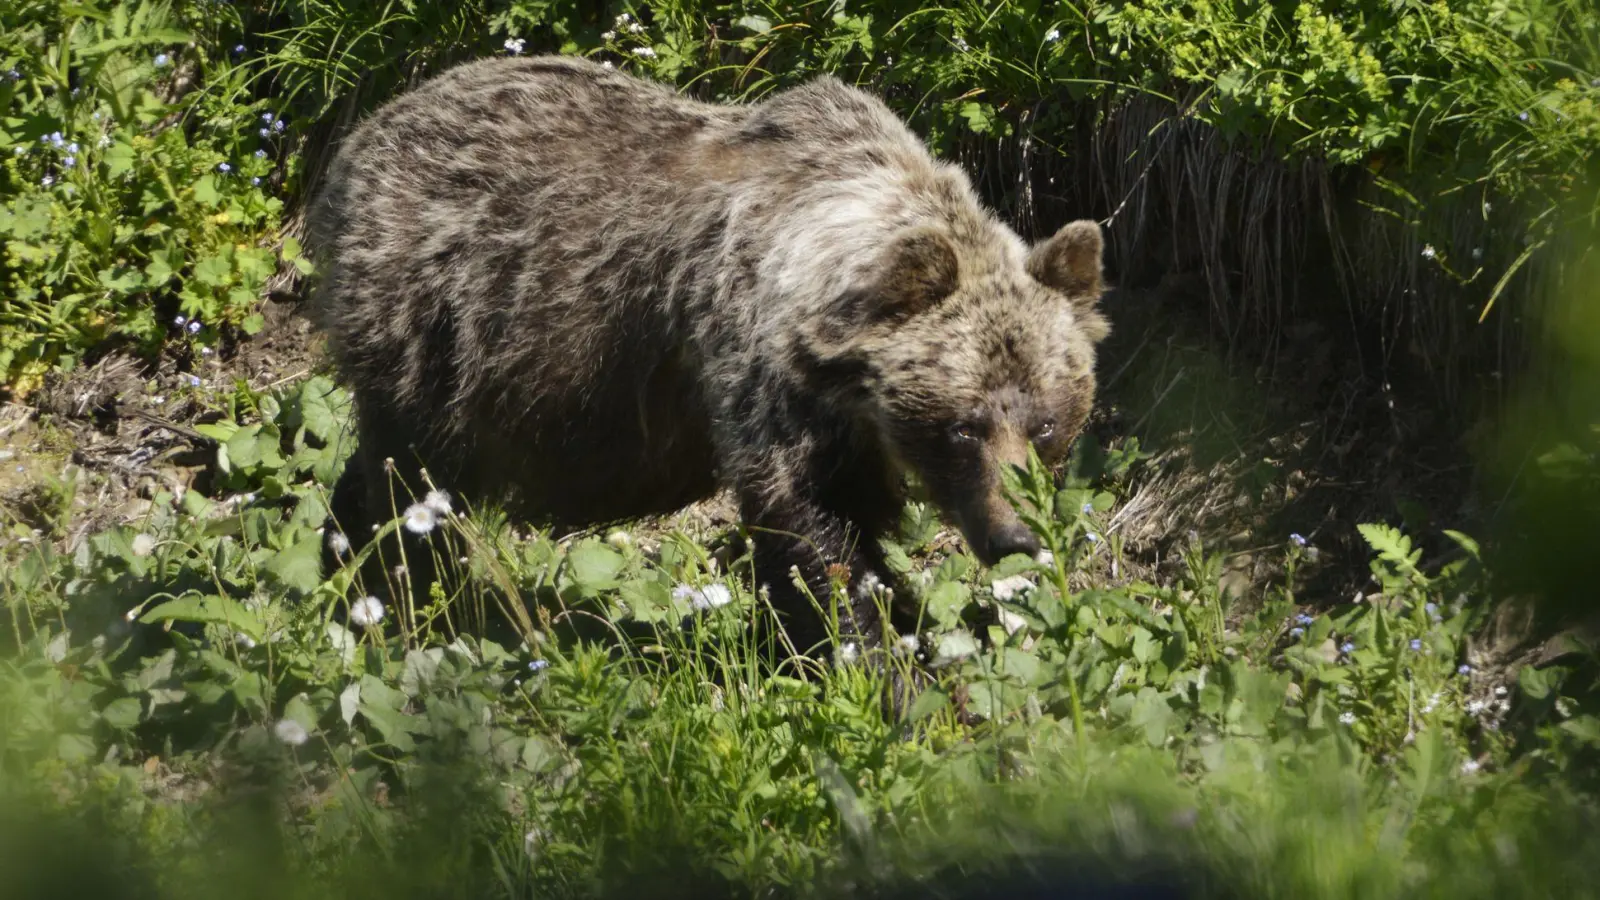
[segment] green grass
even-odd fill
[[[1064,484],[1036,467],[1013,482],[1054,558],[1047,567],[1016,557],[987,572],[962,555],[930,549],[938,520],[914,504],[890,553],[927,604],[919,651],[939,678],[897,718],[883,707],[886,673],[911,663],[898,643],[880,666],[842,652],[830,663],[796,661],[754,640],[751,622],[767,613],[744,579],[749,557],[718,566],[707,549],[716,536],[659,525],[566,540],[512,534],[490,511],[441,517],[431,540],[452,576],[430,603],[393,608],[372,628],[352,623],[348,608],[365,594],[355,559],[325,581],[317,570],[326,491],[339,469],[345,397],[316,377],[269,395],[235,394],[231,414],[201,429],[218,440],[214,497],[158,495],[145,518],[90,536],[69,555],[47,534],[7,545],[0,588],[12,650],[0,675],[0,769],[16,835],[5,870],[59,884],[135,869],[115,896],[204,894],[245,870],[261,895],[595,896],[666,883],[740,895],[853,893],[884,885],[1019,873],[1028,859],[1070,878],[1171,879],[1213,896],[1576,895],[1591,843],[1593,807],[1570,778],[1598,737],[1585,692],[1531,668],[1502,691],[1485,675],[1459,669],[1491,597],[1475,543],[1460,535],[1453,563],[1425,571],[1407,536],[1381,526],[1368,527],[1376,585],[1363,602],[1311,614],[1296,604],[1297,566],[1315,549],[1284,539],[1285,578],[1248,599],[1222,592],[1217,557],[1193,545],[1183,576],[1168,584],[1121,583],[1108,575],[1117,547],[1099,536],[1127,473],[1115,462],[1090,473],[1081,458]],[[73,867],[34,849],[48,832],[46,822],[99,849]],[[689,588],[727,587],[726,605],[697,604]]]

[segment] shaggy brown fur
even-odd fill
[[[819,621],[790,579],[793,566],[818,599],[828,598],[828,571],[848,571],[852,588],[885,576],[876,541],[898,518],[902,470],[911,470],[986,560],[1038,547],[1000,492],[999,465],[1024,461],[1030,439],[1047,459],[1059,457],[1085,421],[1094,394],[1094,345],[1108,330],[1099,312],[1101,236],[1094,222],[1074,222],[1032,250],[980,206],[965,175],[939,163],[880,101],[826,77],[745,108],[693,102],[657,85],[572,58],[509,58],[461,65],[380,109],[345,140],[308,222],[322,273],[315,306],[340,370],[357,397],[361,471],[382,473],[381,459],[427,467],[436,482],[469,500],[499,500],[517,518],[576,526],[674,510],[730,484],[754,533],[758,575],[802,650],[822,637]],[[839,609],[846,634],[875,640],[876,615],[866,592],[854,588]],[[337,510],[359,517],[354,475],[341,487]],[[367,478],[367,500],[389,507],[383,478]]]

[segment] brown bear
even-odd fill
[[[496,502],[515,518],[553,526],[582,526],[672,511],[731,486],[753,539],[756,574],[801,650],[816,648],[827,633],[791,573],[827,604],[831,575],[849,580],[837,611],[843,637],[880,641],[877,605],[862,587],[887,577],[877,539],[897,522],[910,472],[986,562],[1040,549],[1001,491],[1001,466],[1024,462],[1031,441],[1046,461],[1058,460],[1086,421],[1095,391],[1095,345],[1109,330],[1100,312],[1102,240],[1096,223],[1077,220],[1032,248],[983,208],[962,171],[939,162],[881,101],[828,76],[744,106],[708,104],[586,60],[549,57],[482,60],[453,68],[376,111],[346,137],[309,212],[309,233],[321,275],[311,306],[356,402],[359,451],[334,498],[347,530],[360,535],[365,509],[390,510],[385,457],[414,485],[418,465],[459,498]]]

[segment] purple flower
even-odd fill
[[[1289,630],[1290,636],[1298,638],[1305,633],[1305,629],[1302,627],[1294,627]]]
[[[262,180],[259,177],[251,177],[251,185],[258,186]]]
[[[254,156],[259,159],[265,158],[267,154],[265,150],[261,149],[255,150]]]
[[[198,376],[190,375],[188,380],[191,387],[200,387],[203,381]]]
[[[63,166],[66,168],[72,168],[76,165],[76,160],[74,156],[68,156],[63,159]]]
[[[270,124],[273,118],[273,114],[270,112],[264,112],[261,117],[261,122]]]
[[[193,320],[188,323],[187,329],[190,334],[198,334],[202,328],[202,323],[198,320]]]
[[[1458,674],[1463,675],[1469,675],[1473,669],[1470,665],[1463,663],[1457,669]]]
[[[174,324],[180,327],[184,326],[188,321],[186,317],[180,314],[174,318]]]
[[[1353,643],[1346,641],[1340,648],[1340,652],[1347,654],[1353,653],[1356,647]]]
[[[259,137],[266,138],[270,137],[271,133],[268,128],[264,127],[258,130]]]
[[[245,45],[241,44],[237,44],[233,49],[233,53],[237,55],[242,54],[246,51]]]
[[[1295,545],[1299,547],[1303,547],[1307,545],[1307,539],[1299,533],[1291,533],[1289,536],[1290,541]]]
[[[1529,120],[1529,113],[1526,111],[1519,113],[1518,117],[1521,121],[1525,122]]]
[[[280,132],[284,130],[286,124],[280,119],[276,119],[272,124],[273,130]]]
[[[1307,614],[1302,613],[1296,615],[1295,619],[1300,625],[1309,626],[1314,621],[1313,617]]]
[[[218,171],[225,173],[231,172],[232,166],[227,162],[220,162],[217,167]]]
[[[1410,649],[1414,651],[1420,651],[1422,647],[1422,641],[1419,639],[1412,639],[1409,643]]]
[[[76,142],[72,142],[67,145],[67,151],[69,154],[76,155],[79,151],[79,144]]]

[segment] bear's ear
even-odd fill
[[[1066,224],[1049,239],[1033,248],[1026,263],[1027,272],[1038,282],[1068,295],[1076,305],[1092,305],[1098,301],[1102,288],[1102,237],[1099,224],[1091,220],[1078,220]]]
[[[917,314],[930,308],[955,291],[959,281],[959,264],[955,246],[944,234],[930,227],[913,227],[897,235],[883,253],[871,292],[878,316],[898,318]]]

